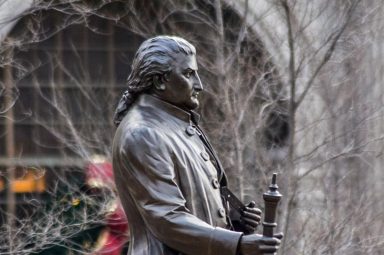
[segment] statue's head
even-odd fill
[[[141,93],[149,93],[178,106],[188,110],[196,108],[198,105],[197,97],[198,91],[202,90],[201,82],[197,74],[196,52],[195,47],[184,39],[173,36],[158,36],[144,41],[136,52],[132,65],[132,70],[127,80],[128,88],[123,95],[116,110],[115,117],[115,124],[118,125],[132,104]]]

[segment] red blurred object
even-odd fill
[[[87,165],[86,172],[86,182],[89,187],[96,188],[100,188],[105,187],[114,189],[115,185],[114,183],[113,168],[111,163],[106,161],[99,162],[95,161],[97,162],[92,162]]]
[[[96,245],[93,254],[96,255],[121,255],[123,250],[129,239],[129,227],[127,219],[123,209],[119,200],[111,201],[108,209],[108,213],[105,215],[107,224],[101,232],[96,242]],[[112,190],[115,190],[113,171],[112,164],[106,161],[95,160],[94,162],[89,163],[86,169],[86,182],[89,187],[94,188],[108,188]]]
[[[113,211],[107,214],[106,218],[107,222],[107,226],[101,233],[97,241],[95,250],[93,254],[98,255],[121,255],[123,250],[129,239],[129,232],[128,223],[124,212],[119,201],[115,201],[116,206]]]

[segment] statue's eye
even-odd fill
[[[185,77],[190,78],[192,75],[193,71],[186,71],[184,74]]]

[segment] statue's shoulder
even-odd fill
[[[141,124],[150,126],[151,125],[158,125],[158,123],[164,121],[164,112],[161,110],[153,106],[143,106],[139,104],[136,104],[128,111],[126,115],[123,119],[122,124],[123,122],[128,126],[135,125],[135,123],[141,123]]]
[[[133,107],[127,114],[122,121],[117,129],[114,141],[114,144],[121,146],[125,148],[129,148],[133,146],[137,147],[137,146],[149,144],[154,145],[168,142],[168,137],[169,129],[167,130],[166,126],[163,122],[164,120],[161,116],[161,111],[160,113],[150,110],[137,107]]]
[[[121,129],[117,131],[121,145],[125,147],[137,146],[141,144],[151,144],[156,145],[154,144],[162,142],[167,139],[163,129],[161,127],[154,125],[150,122],[138,122],[134,123],[128,123],[118,128]]]

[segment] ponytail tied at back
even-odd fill
[[[114,124],[118,127],[124,117],[128,111],[130,107],[134,102],[136,99],[137,95],[136,95],[128,90],[126,90],[119,101],[118,105],[115,111],[114,118]]]
[[[114,124],[118,127],[130,108],[139,96],[143,93],[149,90],[152,86],[151,77],[148,77],[145,79],[140,80],[140,79],[136,77],[140,75],[137,72],[133,71],[129,76],[127,80],[128,85],[128,89],[124,91],[124,92],[119,102],[115,111],[114,118]]]

